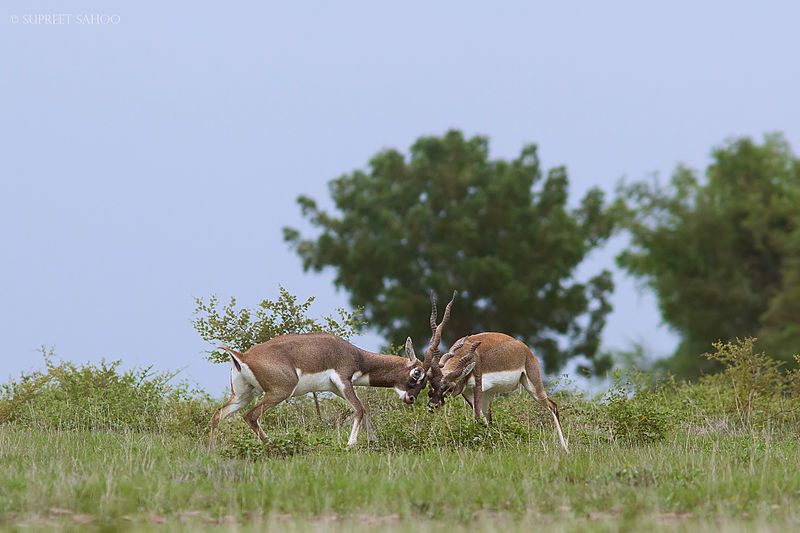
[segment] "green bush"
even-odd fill
[[[728,343],[714,342],[714,352],[703,355],[707,358],[720,362],[725,370],[718,375],[703,377],[698,385],[691,388],[693,392],[700,392],[707,388],[707,395],[712,397],[705,404],[706,410],[713,405],[726,415],[729,422],[736,430],[752,430],[766,427],[791,429],[797,427],[800,404],[791,398],[798,389],[799,374],[795,371],[784,373],[780,370],[784,362],[771,358],[767,354],[753,350],[757,339],[746,338]]]
[[[800,399],[800,355],[796,355],[794,356],[796,367],[787,374],[787,388],[790,397],[796,401]]]
[[[663,440],[674,424],[675,416],[669,405],[665,403],[657,388],[651,389],[644,384],[641,375],[634,375],[625,380],[622,374],[617,374],[614,384],[605,397],[605,413],[611,437],[616,440],[639,444],[646,444]]]
[[[757,431],[795,435],[800,425],[800,370],[781,374],[777,365],[763,354],[753,353],[750,340],[718,345],[715,355],[724,364],[724,372],[703,378],[697,383],[679,382],[671,378],[655,382],[649,373],[618,373],[607,394],[589,399],[577,391],[565,389],[553,396],[560,408],[563,427],[572,447],[598,446],[612,441],[644,446],[664,440],[678,427],[689,435],[726,435],[747,438]],[[122,370],[119,361],[81,364],[54,361],[53,352],[44,352],[44,369],[28,372],[0,387],[0,422],[31,428],[66,430],[140,431],[187,435],[203,446],[212,413],[222,403],[183,384],[173,384],[174,374],[142,369]],[[427,413],[423,396],[413,408],[401,404],[392,390],[359,387],[358,394],[372,416],[378,441],[367,445],[364,427],[358,447],[384,453],[417,452],[438,448],[473,449],[510,448],[549,444],[558,447],[550,415],[523,390],[494,400],[492,426],[474,423],[471,411],[460,398],[452,399],[437,413]],[[292,398],[266,413],[260,420],[269,440],[262,444],[238,414],[227,420],[220,428],[219,453],[229,457],[255,460],[304,454],[344,452],[352,421],[352,410],[346,402],[328,394],[320,398],[322,420],[318,417],[311,397]]]
[[[235,298],[231,298],[228,304],[219,309],[217,296],[211,296],[207,304],[202,298],[196,298],[195,318],[193,324],[196,330],[205,341],[218,344],[222,343],[243,352],[256,344],[264,342],[276,336],[293,333],[326,332],[332,333],[346,339],[357,333],[364,325],[362,309],[351,312],[338,308],[338,319],[328,315],[319,320],[308,317],[308,311],[315,298],[310,296],[304,303],[298,303],[296,297],[280,286],[278,300],[263,299],[255,309],[243,308],[239,309]],[[208,356],[209,361],[217,363],[229,362],[229,355],[223,351],[211,351]]]
[[[327,452],[339,449],[344,450],[344,446],[328,431],[313,430],[301,425],[288,429],[267,429],[267,442],[261,442],[246,424],[242,422],[223,426],[220,432],[220,440],[219,453],[224,457],[241,459],[256,460],[271,457],[286,457],[305,454]]]
[[[0,386],[0,423],[12,422],[31,428],[70,430],[101,430],[168,431],[196,435],[211,415],[211,402],[208,396],[190,388],[185,384],[172,385],[173,373],[155,373],[151,368],[120,370],[121,361],[79,364],[67,362],[55,363],[53,351],[42,349],[46,369],[23,373],[19,379]]]

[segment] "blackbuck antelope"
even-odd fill
[[[551,414],[563,449],[568,452],[568,447],[561,428],[558,407],[548,396],[544,388],[538,360],[524,343],[503,333],[483,332],[459,339],[445,355],[434,358],[427,373],[430,384],[428,408],[432,411],[442,406],[446,397],[461,395],[473,409],[475,419],[491,423],[491,403],[496,396],[514,391],[521,385]]]
[[[267,438],[258,420],[263,413],[289,398],[312,392],[332,392],[345,399],[353,406],[355,416],[347,447],[355,445],[363,420],[366,424],[368,440],[375,441],[374,432],[370,418],[354,390],[354,386],[366,386],[394,388],[405,404],[412,404],[426,384],[424,368],[417,358],[410,338],[405,342],[406,356],[380,355],[361,349],[334,335],[321,333],[283,335],[254,346],[244,353],[222,346],[230,354],[232,365],[230,376],[231,394],[228,402],[213,414],[209,439],[209,450],[214,448],[218,425],[223,419],[247,406],[252,400],[263,393],[263,397],[243,418],[263,442]]]

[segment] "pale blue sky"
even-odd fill
[[[730,137],[782,130],[796,149],[800,146],[799,4],[795,2],[633,2],[316,2],[37,2],[6,0],[0,7],[0,237],[1,241],[0,322],[3,345],[0,374],[2,380],[41,363],[34,351],[40,344],[53,345],[63,358],[76,361],[121,358],[128,364],[185,369],[183,375],[215,393],[226,387],[226,369],[203,361],[204,345],[190,324],[194,296],[235,295],[246,305],[276,295],[279,282],[301,296],[316,295],[319,315],[346,304],[346,294],[334,291],[330,275],[303,274],[299,261],[281,241],[281,226],[304,226],[293,198],[303,193],[325,200],[327,180],[363,165],[384,146],[405,149],[421,134],[440,134],[453,127],[490,136],[495,157],[513,157],[526,142],[538,142],[545,166],[567,165],[575,195],[596,184],[610,191],[620,177],[642,178],[656,172],[665,178],[679,161],[702,168],[712,147]],[[625,347],[640,340],[655,354],[669,354],[676,340],[662,325],[652,295],[637,293],[635,283],[616,272],[615,308],[603,337],[608,347]],[[24,15],[54,13],[119,15],[119,25],[24,25]],[[612,265],[611,250],[592,256],[585,272]],[[374,350],[381,340],[366,334],[355,343]]]

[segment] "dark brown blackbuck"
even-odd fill
[[[439,357],[434,357],[426,371],[430,384],[428,408],[432,411],[442,406],[446,398],[461,395],[471,407],[476,421],[483,420],[491,424],[491,404],[496,396],[516,391],[520,385],[551,414],[562,448],[568,453],[568,446],[562,431],[558,408],[555,402],[549,398],[544,387],[538,359],[524,343],[506,334],[494,332],[485,332],[464,337],[455,342],[447,353]]]
[[[263,413],[290,398],[313,392],[332,392],[350,403],[355,413],[352,429],[348,441],[348,448],[355,445],[363,422],[366,426],[368,440],[375,441],[375,436],[370,417],[355,392],[355,386],[393,388],[405,404],[412,404],[427,384],[424,363],[417,359],[411,339],[406,339],[405,356],[381,355],[359,348],[335,335],[323,333],[283,335],[252,347],[244,353],[222,346],[230,356],[232,364],[230,373],[231,397],[212,417],[209,439],[209,450],[215,447],[217,428],[222,420],[247,406],[254,398],[264,395],[243,418],[262,441],[267,438],[258,421]],[[426,354],[425,361],[432,361],[432,356]],[[448,316],[452,300],[445,311]]]

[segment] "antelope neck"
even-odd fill
[[[395,387],[399,381],[401,381],[408,372],[408,358],[399,356],[375,354],[375,353],[363,351],[363,365],[362,370],[363,374],[369,376],[369,382],[370,386],[379,387]]]

